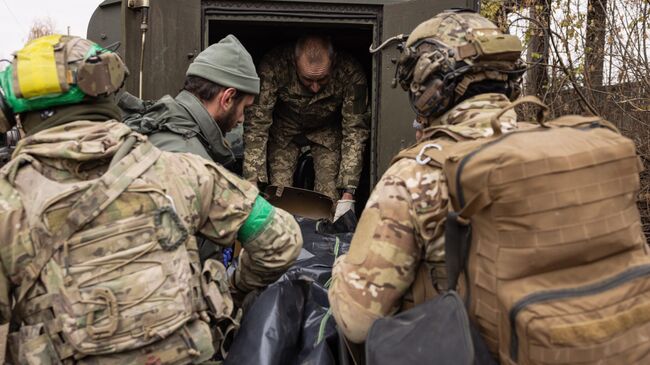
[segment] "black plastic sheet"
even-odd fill
[[[303,235],[303,252],[294,266],[277,281],[272,284],[257,297],[247,309],[241,326],[230,348],[226,364],[276,365],[304,364],[325,365],[338,363],[337,359],[341,356],[339,340],[334,319],[329,311],[327,292],[332,266],[336,257],[348,250],[356,221],[352,215],[334,224],[298,218]],[[343,231],[347,233],[333,233]],[[326,234],[318,232],[330,232]]]

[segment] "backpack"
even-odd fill
[[[495,115],[490,120],[494,134],[490,137],[478,139],[443,126],[434,130],[432,138],[400,154],[399,158],[407,157],[442,169],[446,177],[452,206],[445,224],[446,259],[450,278],[463,273],[460,289],[464,292],[471,320],[479,329],[491,352],[498,356],[502,364],[618,364],[647,363],[650,359],[650,261],[636,203],[641,166],[633,141],[622,136],[614,126],[598,117],[566,116],[544,123],[543,113],[538,114],[538,125],[503,134],[498,120],[503,113],[522,103],[533,103],[548,109],[535,97],[523,97]],[[457,288],[457,282],[450,282],[450,288]]]
[[[202,294],[201,269],[189,256],[186,246],[189,233],[177,214],[172,201],[162,186],[139,177],[157,161],[162,152],[146,141],[129,150],[133,143],[126,140],[115,155],[124,157],[111,163],[111,167],[98,179],[65,183],[51,180],[39,173],[32,165],[34,158],[28,155],[20,155],[2,171],[21,197],[36,255],[13,280],[18,285],[15,311],[24,323],[20,331],[19,363],[40,363],[41,359],[78,360],[93,354],[94,363],[113,363],[117,357],[105,359],[100,355],[111,355],[142,348],[180,333],[181,338],[172,341],[188,344],[172,351],[156,354],[166,362],[177,363],[210,359],[213,353],[208,324],[198,318],[199,312],[209,310]],[[40,280],[42,286],[33,285]]]

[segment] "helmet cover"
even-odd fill
[[[128,72],[123,60],[115,53],[83,38],[58,35],[48,35],[31,41],[22,49],[16,52],[13,63],[0,73],[0,87],[3,91],[5,104],[9,105],[14,113],[19,113],[50,108],[55,106],[79,103],[85,98],[113,94],[122,86]]]
[[[518,37],[505,34],[489,20],[470,10],[452,10],[443,12],[417,26],[402,46],[402,54],[398,62],[397,77],[403,89],[409,91],[412,106],[419,115],[430,117],[440,115],[453,106],[454,102],[464,95],[471,83],[486,80],[506,82],[511,90],[517,90],[519,79],[524,69],[520,56],[522,51],[521,41]]]

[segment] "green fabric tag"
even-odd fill
[[[274,216],[275,208],[270,203],[260,196],[257,196],[250,214],[238,232],[238,240],[244,245],[257,237],[266,227]]]

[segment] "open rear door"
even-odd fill
[[[391,85],[395,72],[395,66],[392,61],[399,57],[399,51],[393,46],[380,51],[380,75],[381,79],[379,93],[379,116],[376,128],[376,150],[374,151],[377,163],[377,177],[381,176],[389,166],[391,160],[402,148],[407,147],[414,142],[415,132],[410,126],[415,116],[408,102],[407,94],[398,86],[392,89]],[[423,21],[444,10],[454,7],[463,7],[477,9],[476,0],[413,0],[384,6],[381,36],[382,41],[396,35],[404,33],[408,34],[416,26]]]
[[[179,1],[150,1],[148,25],[145,41],[143,85],[143,99],[157,99],[166,94],[174,94],[182,88],[186,70],[193,58],[202,50],[201,43],[202,38],[201,27],[201,0],[182,0],[183,6],[178,6]],[[123,48],[130,75],[126,81],[126,90],[136,95],[138,94],[141,46],[141,12],[127,7],[128,0],[123,0],[122,4],[123,26]]]
[[[98,6],[91,17],[87,29],[86,38],[98,44],[103,47],[106,47],[122,41],[121,30],[121,0],[106,0],[101,3]],[[122,53],[122,49],[118,49],[118,53]]]

